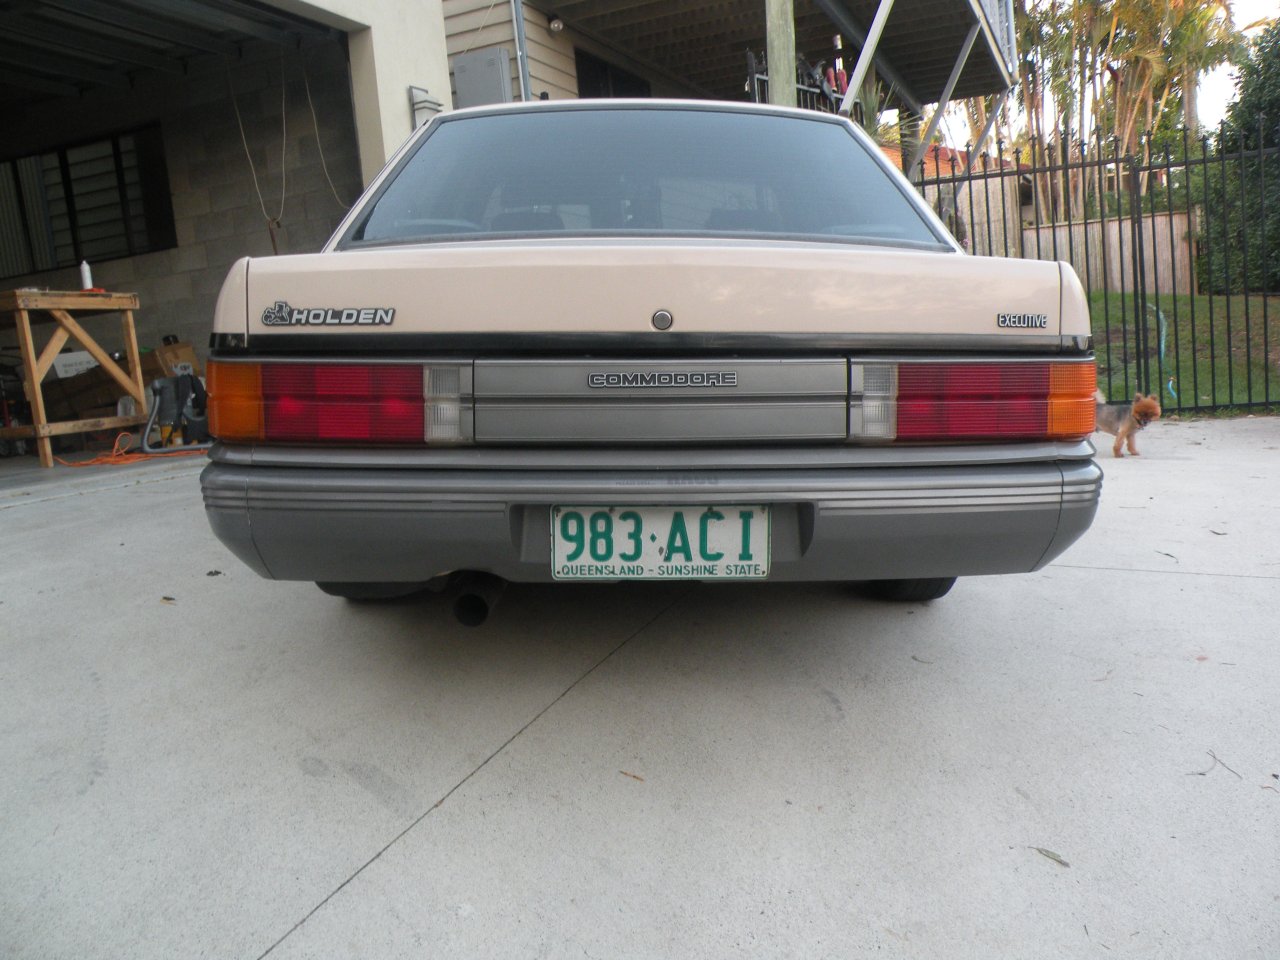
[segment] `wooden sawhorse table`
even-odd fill
[[[41,466],[53,466],[51,436],[137,425],[147,421],[147,401],[143,383],[133,315],[139,304],[137,294],[84,291],[51,291],[22,289],[0,292],[0,326],[15,325],[24,368],[24,385],[31,412],[32,425],[0,427],[0,438],[35,437]],[[54,359],[70,338],[79,343],[137,404],[138,415],[55,422],[47,421],[41,384],[52,367]],[[123,339],[128,365],[127,374],[76,319],[117,312],[121,314]],[[53,322],[58,327],[37,355],[32,333],[32,325]]]

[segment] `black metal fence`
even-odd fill
[[[1166,411],[1187,411],[1280,405],[1280,336],[1272,327],[1273,314],[1280,322],[1280,124],[1260,117],[1254,129],[1219,129],[1212,134],[1143,135],[1131,151],[1122,152],[1115,140],[1061,135],[1018,148],[999,142],[981,154],[931,147],[909,175],[968,251],[981,255],[1068,261],[1074,267],[1088,295],[1101,390],[1117,402],[1138,392],[1158,395]],[[829,113],[838,109],[839,98],[813,75],[812,83],[797,82],[798,106]],[[761,103],[767,100],[768,73],[748,54],[747,97]]]
[[[1063,139],[1011,150],[1001,142],[982,155],[931,147],[911,177],[963,244],[974,254],[1070,261],[1089,295],[1101,390],[1111,399],[1131,398],[1135,392],[1156,393],[1170,412],[1280,404],[1280,344],[1271,320],[1280,321],[1280,145],[1280,135],[1260,120],[1255,131],[1220,130],[1213,136],[1141,137],[1134,152],[1122,154],[1113,141]]]

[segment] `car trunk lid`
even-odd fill
[[[250,260],[245,293],[248,347],[266,349],[415,349],[567,344],[612,346],[627,352],[701,344],[713,349],[757,342],[778,349],[832,346],[1046,349],[1056,345],[1062,332],[1060,270],[1055,263],[846,244],[606,240],[586,242],[470,242]],[[653,318],[662,311],[671,316],[667,329]]]

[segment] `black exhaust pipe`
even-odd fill
[[[485,622],[507,584],[506,580],[492,574],[481,572],[466,572],[460,577],[455,589],[457,594],[453,604],[453,611],[456,618],[461,624],[471,627],[477,627]]]

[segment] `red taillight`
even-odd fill
[[[298,363],[294,362],[234,363],[210,360],[208,372],[210,422],[212,435],[226,441],[413,443],[431,442],[425,423],[429,406],[440,404],[437,398],[427,399],[425,385],[427,368],[416,364]]]
[[[1049,370],[1047,363],[1009,364],[974,363],[901,365],[898,374],[898,438],[921,440],[1040,437],[1046,435],[1048,420]]]
[[[1095,370],[1093,362],[1012,361],[959,363],[853,363],[851,370],[850,438],[893,439],[912,441],[959,441],[1057,439],[1079,439],[1093,431]]]
[[[332,364],[264,364],[261,376],[266,440],[331,442],[340,441],[386,442],[423,442],[425,403],[423,369],[416,365]]]

